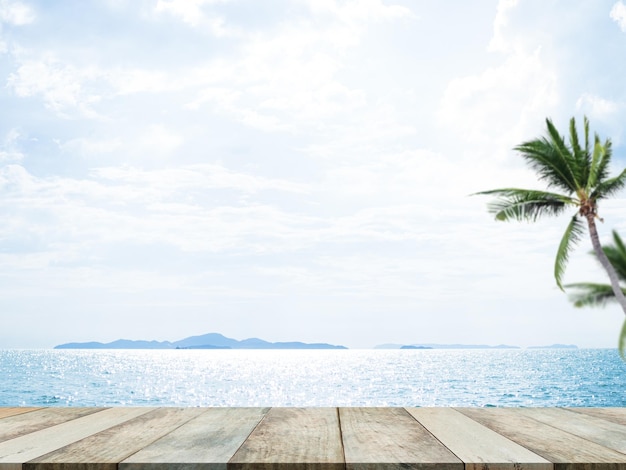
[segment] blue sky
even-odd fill
[[[543,133],[545,116],[565,130],[569,117],[590,117],[592,130],[614,141],[614,173],[625,167],[626,69],[626,5],[623,1],[487,0],[472,2],[350,0],[158,0],[30,1],[0,0],[0,347],[50,347],[63,342],[125,338],[171,340],[214,331],[239,339],[255,336],[274,341],[328,342],[358,348],[384,343],[449,342],[530,345],[574,343],[584,347],[615,347],[624,313],[616,306],[595,310],[574,309],[552,279],[554,254],[569,216],[532,224],[496,223],[486,211],[486,199],[467,195],[499,187],[542,187],[511,148]],[[586,238],[571,258],[564,282],[604,281],[605,277],[590,255]],[[626,233],[624,193],[600,206],[602,240],[607,241],[613,228]]]

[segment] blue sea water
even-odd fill
[[[530,406],[582,406],[589,407],[626,406],[626,365],[614,349],[582,349],[578,350],[77,350],[0,350],[0,406]]]

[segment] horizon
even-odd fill
[[[122,337],[185,338],[199,331],[224,331],[228,337],[341,344],[351,349],[368,349],[380,343],[414,344],[417,337],[433,343],[542,345],[574,344],[581,348],[616,348],[624,315],[618,306],[575,309],[553,278],[554,257],[572,212],[532,224],[496,222],[486,209],[489,198],[469,195],[501,187],[546,188],[512,148],[524,141],[544,135],[546,117],[565,135],[570,117],[589,116],[591,132],[613,141],[612,176],[626,167],[626,93],[622,85],[626,64],[614,58],[626,55],[626,0],[574,1],[566,4],[511,0],[442,3],[401,0],[272,0],[265,2],[217,0],[100,0],[96,2],[0,0],[0,149],[0,348],[47,348],[72,341],[110,342]],[[570,257],[563,283],[609,281],[592,255],[587,232]],[[599,206],[601,242],[610,242],[612,229],[626,236],[626,194],[624,190]]]
[[[598,349],[596,348],[580,348],[574,344],[560,344],[562,343],[526,345],[524,346],[509,344],[490,344],[468,343],[445,343],[417,342],[405,344],[397,343],[378,343],[367,347],[355,348],[351,348],[340,343],[332,344],[320,341],[304,342],[300,341],[296,338],[287,341],[269,342],[270,344],[283,343],[320,344],[330,346],[337,346],[349,349],[398,349],[404,346],[409,346],[432,347],[434,349],[456,349],[456,347],[465,346],[469,349],[529,349],[554,348],[567,349],[571,348],[584,349]],[[118,338],[110,342],[103,342],[86,340],[76,341],[55,345],[52,349],[80,349],[77,345],[92,345],[96,344],[104,346],[119,342],[138,343],[151,343],[164,344],[162,343],[174,344],[184,342],[187,340],[203,338],[207,336],[218,336],[222,339],[237,342],[244,342],[252,340],[268,341],[257,336],[242,338],[237,338],[217,332],[208,332],[210,333],[197,334],[183,338],[175,339],[170,339],[159,341],[147,338]],[[104,350],[111,349],[129,349],[119,347],[109,348],[103,347]],[[138,346],[130,349],[153,349],[151,348],[143,348]],[[214,346],[214,343],[207,343],[206,346]],[[616,348],[600,348],[603,349],[618,349]],[[69,344],[73,347],[66,348]],[[89,347],[86,349],[93,349],[95,348]],[[256,349],[254,348],[243,348],[246,349]]]

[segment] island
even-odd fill
[[[230,338],[218,333],[209,333],[203,335],[193,336],[172,342],[168,341],[153,341],[120,339],[109,343],[93,342],[74,342],[57,345],[53,349],[348,349],[344,346],[321,343],[283,342],[270,342],[257,338],[252,338],[241,340]]]
[[[493,346],[481,344],[446,344],[424,343],[405,345],[387,343],[389,344],[382,344],[377,346],[373,349],[520,349],[519,346],[504,345],[504,344]]]

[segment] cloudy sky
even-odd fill
[[[569,216],[532,224],[495,222],[486,209],[487,198],[468,195],[497,187],[542,187],[511,147],[542,134],[549,116],[564,133],[570,116],[589,116],[592,130],[614,141],[614,174],[626,167],[626,3],[622,0],[482,0],[478,1],[392,0],[0,0],[0,348],[44,348],[71,341],[130,339],[172,340],[215,331],[237,339],[259,337],[272,341],[327,342],[360,349],[383,343],[460,342],[527,346],[570,342],[583,347],[615,347],[624,313],[618,308],[576,310],[554,283],[553,257]],[[589,253],[591,243],[585,238],[572,257],[564,282],[604,281],[605,277]],[[626,193],[600,205],[602,240],[608,241],[613,228],[626,234]]]

